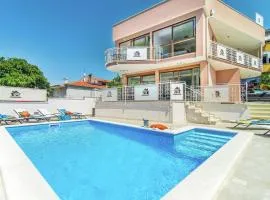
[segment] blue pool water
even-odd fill
[[[147,130],[93,121],[81,121],[83,122],[60,123],[60,126],[39,125],[20,127],[13,127],[7,128],[11,135],[56,192],[61,199],[66,200],[86,200],[95,199],[104,200],[108,199],[117,200],[155,200],[159,199],[226,143],[236,134],[228,132],[220,132],[202,129],[194,129],[174,136],[169,134],[162,134],[156,131]]]

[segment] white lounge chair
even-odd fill
[[[33,120],[31,119],[38,121],[43,120],[47,120],[48,122],[48,118],[45,117],[38,114],[34,114],[30,114],[30,112],[27,111],[29,110],[22,108],[16,108],[18,109],[14,109],[14,111],[18,116],[20,118],[24,119],[26,121]],[[23,112],[26,112],[28,113],[31,115],[27,116],[28,117],[22,115]]]
[[[51,118],[49,119],[54,118],[59,118],[59,115],[61,114],[57,113],[52,113],[48,111],[48,110],[43,108],[40,108],[36,110],[41,114],[39,115],[43,116],[47,118]]]

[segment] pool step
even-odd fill
[[[185,142],[181,143],[181,147],[183,145],[194,148],[202,150],[206,150],[211,151],[215,150],[217,148],[214,146],[204,144],[206,143],[201,143],[190,141],[183,141]]]
[[[194,138],[190,137],[188,138],[187,138],[184,140],[195,143],[196,144],[202,144],[211,146],[218,147],[223,144],[227,142],[212,141],[200,138]]]
[[[209,133],[196,133],[198,132],[194,133],[193,135],[202,136],[208,137],[221,139],[225,139],[229,140],[232,138],[230,136],[220,135],[213,134]]]
[[[228,141],[227,139],[220,139],[208,137],[200,136],[192,135],[194,136],[188,136],[186,139],[190,141],[190,140],[203,142],[206,143],[215,143],[220,144],[221,142],[221,144]]]
[[[222,146],[230,140],[231,138],[230,136],[220,135],[213,134],[209,133],[193,132],[195,133],[187,134],[185,136],[185,132],[183,135],[175,136],[174,141],[174,147],[176,152],[181,155],[185,155],[185,154],[192,158],[196,156],[198,156],[203,157],[213,153]]]

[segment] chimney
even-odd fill
[[[83,82],[87,82],[87,76],[85,72],[83,75]]]
[[[69,79],[65,77],[63,80],[64,80],[64,84],[67,84],[69,81]]]
[[[92,83],[92,76],[91,72],[88,76],[88,82],[91,83]]]

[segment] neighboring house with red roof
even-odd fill
[[[107,80],[101,78],[95,77],[90,74],[91,75],[84,75],[82,79],[77,81],[71,82],[67,81],[62,85],[56,85],[52,86],[53,90],[53,97],[64,98],[77,98],[92,97],[96,97],[100,96],[100,90],[107,87],[106,85],[111,81]]]

